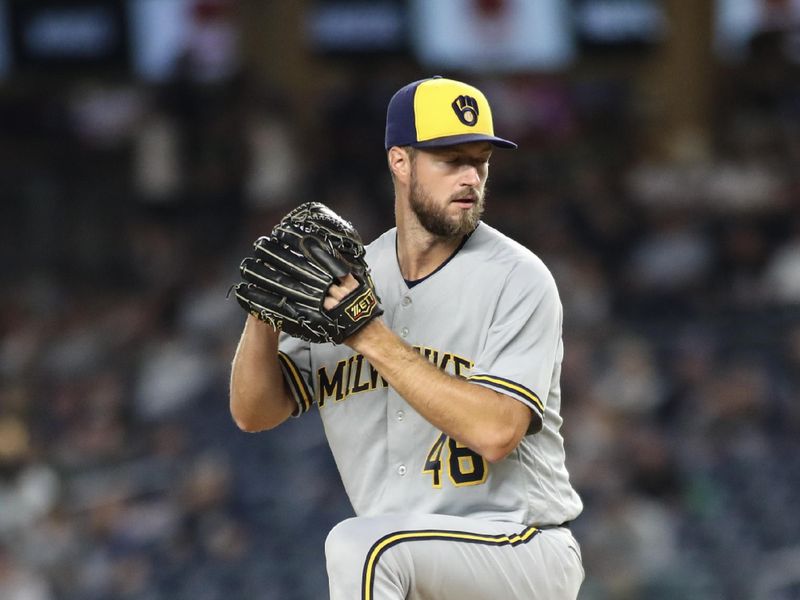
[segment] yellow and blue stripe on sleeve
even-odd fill
[[[296,417],[301,415],[309,410],[311,406],[313,397],[306,383],[302,377],[298,368],[290,358],[285,353],[278,351],[278,358],[285,380],[289,383],[289,388],[297,405],[297,410],[291,414]]]
[[[487,374],[473,374],[467,378],[467,381],[483,385],[505,394],[516,398],[520,400],[531,408],[539,419],[539,426],[533,429],[536,431],[540,430],[544,415],[544,404],[537,394],[526,387],[516,382],[496,376]]]

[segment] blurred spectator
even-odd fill
[[[45,578],[29,569],[11,557],[4,549],[0,543],[0,597],[9,600],[52,600],[56,597],[51,593],[48,583]]]
[[[30,432],[24,422],[14,417],[4,417],[0,422],[0,542],[16,540],[28,528],[53,509],[58,499],[59,483],[57,476],[49,465],[36,460]]]
[[[664,399],[664,388],[655,364],[648,341],[631,336],[625,337],[621,334],[611,345],[609,353],[608,364],[604,365],[603,372],[597,376],[593,395],[596,400],[625,415],[645,415],[657,413]]]
[[[795,304],[800,303],[800,218],[795,223],[793,235],[775,250],[765,269],[763,282],[764,288],[764,295],[771,300],[782,303]]]

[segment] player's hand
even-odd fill
[[[240,263],[241,282],[231,288],[237,301],[247,313],[293,337],[313,343],[342,344],[345,339],[383,313],[365,258],[366,252],[360,237],[353,225],[320,202],[307,202],[290,211],[266,236],[260,236],[253,245],[253,252]],[[325,304],[330,292],[333,300]]]
[[[336,307],[340,301],[357,288],[359,284],[352,274],[348,273],[343,277],[338,279],[339,283],[334,283],[328,288],[326,298],[324,299],[323,306],[325,310],[330,310]]]

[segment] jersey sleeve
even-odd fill
[[[278,359],[285,379],[297,407],[292,414],[293,417],[299,417],[310,409],[313,402],[312,388],[309,384],[310,378],[310,363],[311,359],[310,344],[304,341],[290,336],[284,333],[280,333]]]
[[[504,393],[526,404],[534,413],[529,433],[534,433],[540,430],[556,364],[561,358],[562,308],[554,279],[544,265],[523,263],[511,270],[496,306],[484,345],[477,358],[468,381]]]

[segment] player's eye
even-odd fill
[[[488,166],[489,157],[483,158],[484,157],[474,158],[468,156],[454,155],[449,156],[445,156],[441,159],[446,165],[457,166],[468,165],[477,168],[483,168]]]

